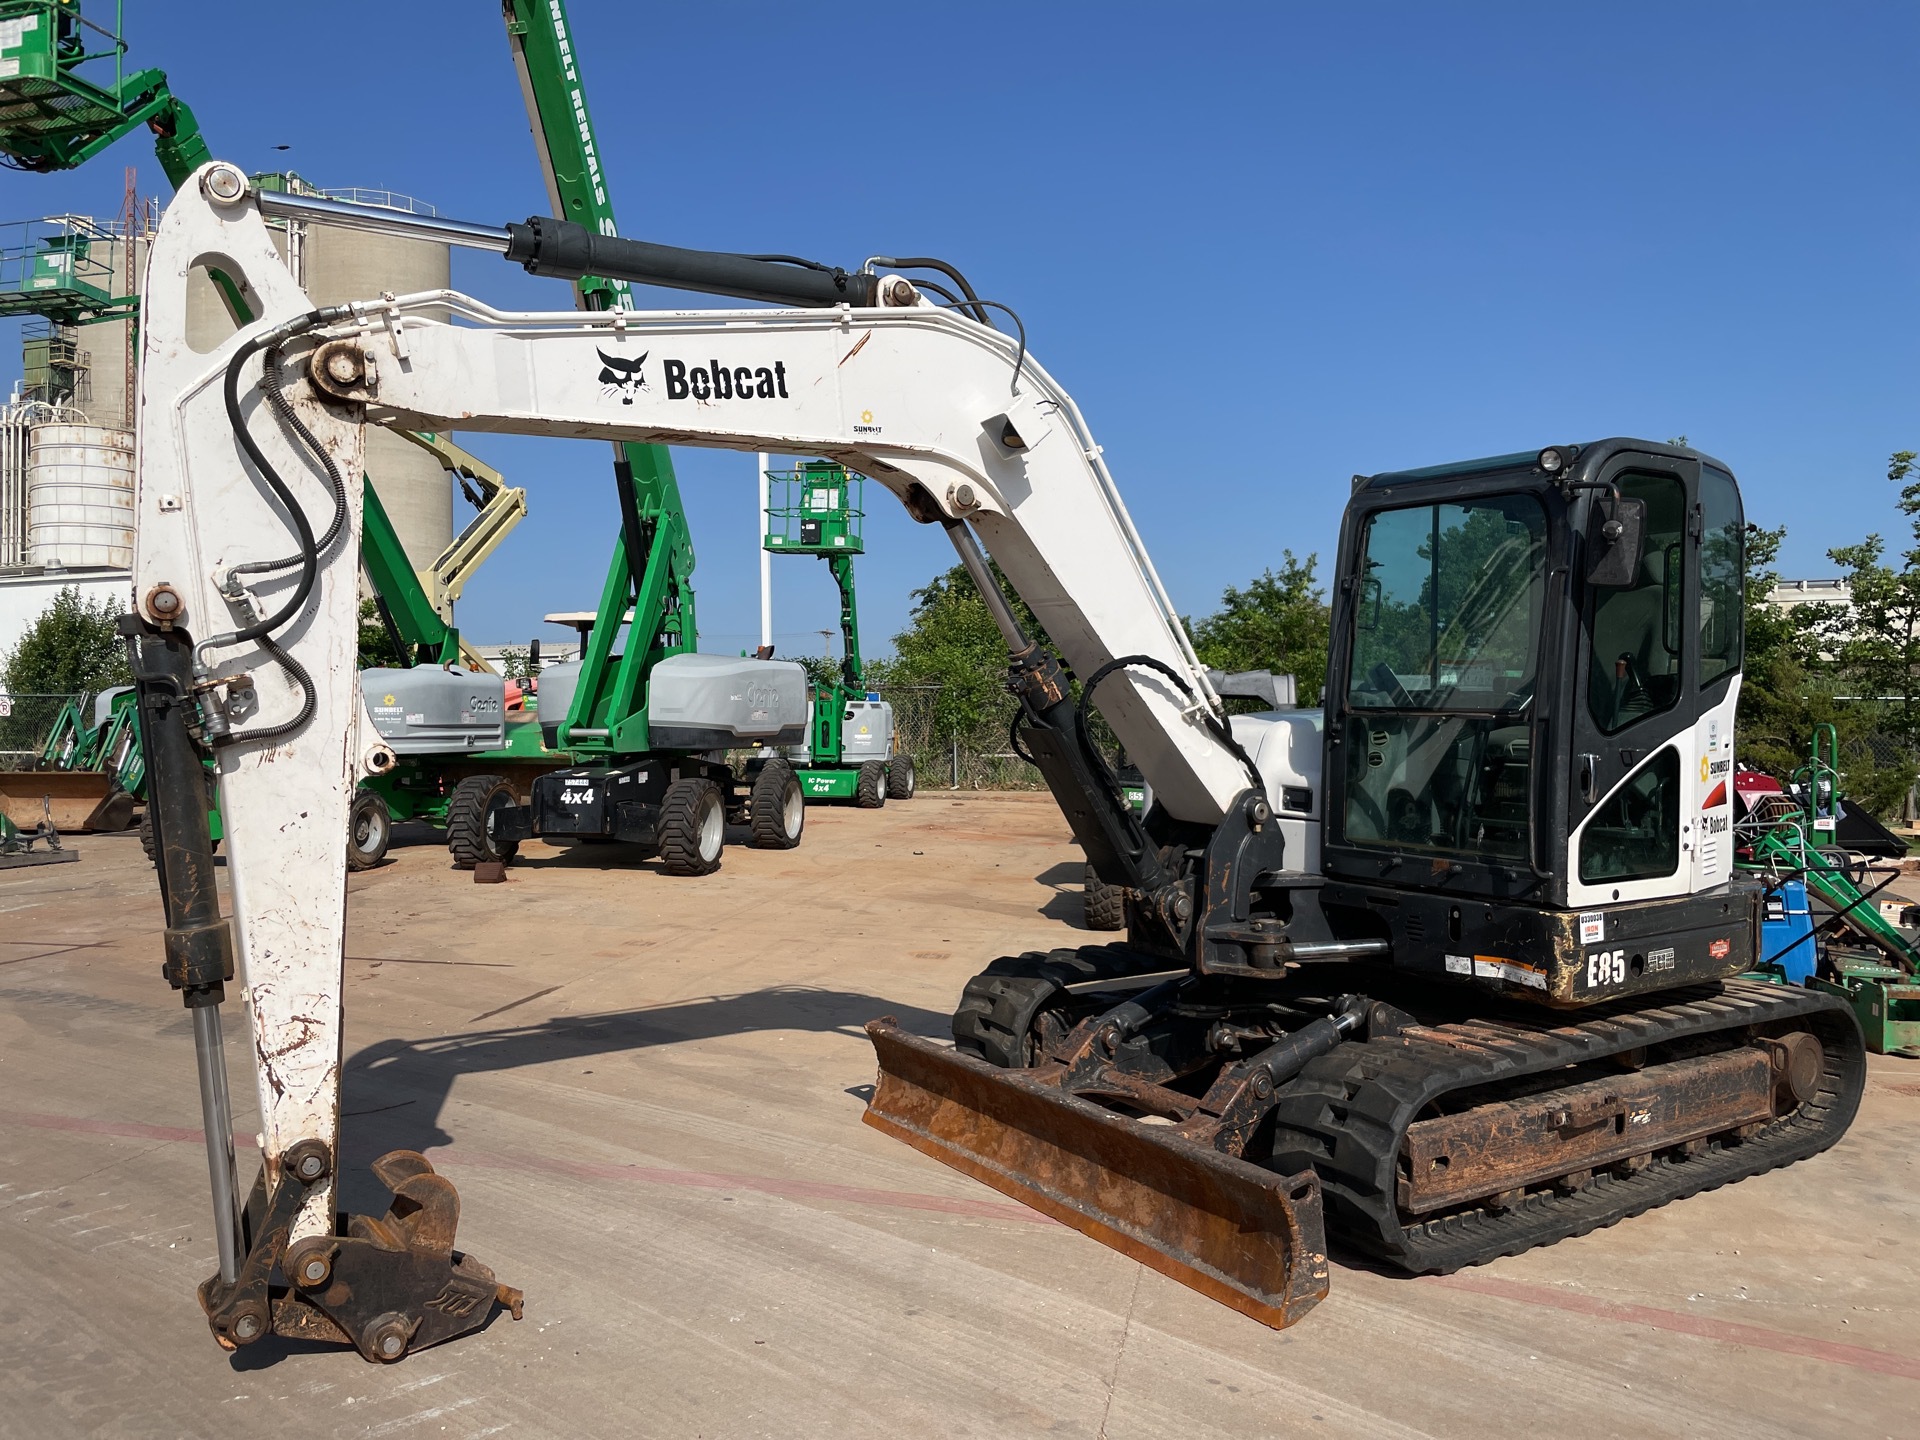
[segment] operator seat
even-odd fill
[[[1640,717],[1667,709],[1676,699],[1679,657],[1667,648],[1665,632],[1668,558],[1666,551],[1649,547],[1640,567],[1638,582],[1633,588],[1601,592],[1593,617],[1591,692],[1595,717],[1610,734]]]

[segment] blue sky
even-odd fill
[[[1916,264],[1919,6],[1733,4],[920,5],[854,10],[767,4],[667,5],[571,0],[599,136],[624,233],[693,247],[802,253],[851,267],[871,253],[940,254],[1025,317],[1034,352],[1082,404],[1175,599],[1196,616],[1290,549],[1330,556],[1350,475],[1617,434],[1681,435],[1733,465],[1755,521],[1788,525],[1787,573],[1828,573],[1826,549],[1895,525],[1886,456],[1919,445]],[[322,185],[393,187],[457,217],[499,223],[546,208],[497,7],[483,0],[267,5],[230,0],[128,0],[134,62],[166,68],[220,155],[254,169],[292,166]],[[462,600],[462,629],[484,643],[544,634],[542,612],[592,607],[608,543],[617,521],[603,445],[478,437],[472,447],[529,487],[533,512]],[[703,645],[735,650],[758,633],[751,459],[679,452],[696,545]],[[860,579],[864,633],[874,653],[907,621],[910,592],[953,558],[876,487]],[[146,143],[134,137],[84,171],[54,178],[0,174],[0,218],[118,208],[123,163],[164,188]],[[836,609],[823,565],[775,560],[776,629],[782,651],[818,650]],[[567,306],[566,287],[470,254],[456,257],[455,284],[500,304]]]

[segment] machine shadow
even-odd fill
[[[509,866],[509,876],[516,869],[538,870],[542,869],[611,871],[643,869],[665,874],[657,852],[650,847],[611,840],[567,844],[557,848],[557,853],[542,855],[518,854]],[[727,848],[748,848],[752,832],[747,826],[727,825],[724,838]]]
[[[777,986],[740,994],[720,995],[625,1011],[555,1017],[524,1025],[482,1029],[422,1039],[382,1040],[355,1053],[344,1063],[341,1104],[346,1135],[341,1197],[348,1210],[382,1212],[388,1198],[365,1169],[371,1160],[392,1149],[425,1150],[454,1143],[443,1116],[458,1077],[622,1053],[654,1046],[763,1031],[794,1030],[862,1035],[864,1022],[889,1013],[916,1035],[946,1038],[951,1017],[866,994],[803,986]]]
[[[352,1352],[343,1343],[290,1338],[270,1333],[260,1339],[229,1354],[227,1358],[230,1369],[235,1373],[242,1373],[267,1370],[292,1357],[310,1355],[341,1355],[343,1351]],[[485,1333],[508,1314],[504,1308],[495,1308],[472,1333]]]
[[[1083,862],[1061,862],[1036,875],[1036,882],[1051,887],[1055,893],[1038,907],[1038,913],[1047,919],[1071,925],[1078,929],[1087,930],[1083,888],[1085,869]]]

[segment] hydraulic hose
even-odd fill
[[[347,313],[344,307],[325,307],[244,341],[228,364],[224,375],[223,402],[237,441],[285,512],[299,547],[296,554],[271,561],[248,562],[230,569],[227,576],[273,572],[297,563],[301,570],[292,593],[277,611],[237,630],[201,641],[198,650],[256,642],[293,678],[302,696],[299,712],[289,721],[223,737],[223,743],[270,741],[298,731],[311,720],[317,708],[311,678],[304,667],[272,639],[272,635],[298,613],[310,596],[317,578],[319,556],[336,540],[346,524],[348,500],[345,483],[336,463],[294,410],[285,393],[281,367],[285,342]],[[334,503],[334,516],[324,535],[317,540],[302,505],[252,436],[240,407],[240,378],[248,359],[265,349],[263,387],[277,418],[323,466]]]
[[[272,350],[266,372],[275,383],[265,386],[270,404],[325,466],[335,499],[335,518],[327,533],[327,543],[337,536],[344,521],[345,489],[336,466],[293,411],[280,386],[277,353],[286,340],[326,322],[330,312],[322,310],[307,315],[245,341],[226,367],[223,390],[224,407],[236,439],[287,515],[299,546],[297,554],[272,561],[251,562],[232,568],[228,576],[276,571],[298,562],[302,570],[293,593],[277,612],[228,634],[204,640],[201,647],[243,643],[261,638],[282,627],[303,607],[315,583],[320,548],[301,504],[253,438],[240,407],[240,377],[247,361],[261,350]]]
[[[959,270],[947,262],[931,257],[875,257],[869,263],[896,269],[932,269],[952,280],[970,305],[972,317],[981,323],[990,326],[991,322],[977,293]]]
[[[1164,676],[1192,703],[1198,699],[1190,683],[1166,663],[1148,655],[1130,655],[1116,658],[1099,667],[1083,686],[1082,694],[1085,702],[1091,704],[1094,690],[1108,675],[1121,668],[1136,666],[1150,669]],[[1209,709],[1205,710],[1204,721],[1210,733],[1244,766],[1256,789],[1264,794],[1266,783],[1249,755],[1233,736],[1229,725]],[[1089,754],[1096,755],[1103,769],[1107,768],[1105,758],[1093,745],[1086,730],[1083,707],[1079,716],[1080,737]]]

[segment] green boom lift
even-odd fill
[[[768,471],[769,501],[763,547],[770,553],[812,555],[825,560],[839,592],[842,653],[838,677],[813,685],[806,743],[787,752],[809,800],[852,800],[862,808],[877,808],[889,800],[910,800],[916,788],[912,757],[896,747],[892,706],[867,689],[859,644],[853,557],[863,553],[863,478],[830,461],[810,460],[791,470]]]
[[[488,767],[480,755],[451,796],[450,843],[458,865],[510,860],[524,837],[635,841],[656,850],[669,874],[705,874],[719,866],[726,820],[749,824],[755,846],[786,849],[799,842],[804,821],[798,781],[790,765],[776,757],[734,770],[720,755],[730,737],[718,730],[661,723],[660,689],[669,673],[683,686],[718,667],[750,667],[697,655],[691,536],[669,452],[662,446],[622,443],[613,448],[620,525],[593,624],[577,661],[549,668],[540,675],[539,732],[547,753],[564,752],[568,768],[540,767],[540,773]],[[561,0],[502,0],[502,13],[554,215],[606,235],[618,233],[579,71],[577,51]],[[584,274],[575,281],[576,304],[591,311],[631,306],[627,283]],[[409,784],[404,763],[385,783],[396,794]]]

